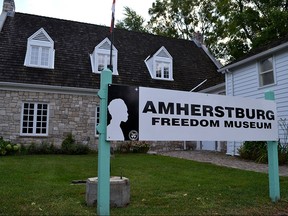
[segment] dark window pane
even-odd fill
[[[266,85],[273,84],[274,83],[274,79],[273,72],[268,73],[262,74],[262,85]]]
[[[272,58],[267,58],[269,59],[266,59],[262,61],[261,62],[261,69],[262,73],[264,71],[272,70],[273,69],[273,65]]]

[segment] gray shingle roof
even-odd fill
[[[10,82],[74,87],[99,89],[100,75],[92,72],[89,55],[100,42],[109,36],[109,28],[102,26],[39,16],[20,13],[15,13],[15,17],[7,17],[0,35],[0,82]],[[211,60],[201,48],[197,47],[193,41],[175,39],[144,33],[129,31],[121,29],[114,29],[114,45],[118,51],[118,76],[113,76],[113,83],[140,86],[172,89],[189,91],[205,79],[209,79],[199,90],[224,82],[224,75],[217,73],[217,68]],[[27,67],[24,66],[24,62],[27,44],[27,39],[42,27],[54,41],[55,55],[55,65],[54,69],[46,69]],[[173,75],[174,81],[153,80],[144,62],[146,58],[162,46],[166,48],[173,58]]]

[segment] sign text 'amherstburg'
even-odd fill
[[[187,117],[191,116],[214,117],[232,119],[237,119],[235,120],[223,120],[224,127],[246,128],[271,129],[272,127],[271,122],[258,122],[240,121],[240,119],[247,118],[251,120],[275,120],[275,115],[272,110],[252,109],[247,108],[245,109],[237,107],[231,107],[215,106],[196,104],[185,104],[169,102],[167,103],[160,101],[155,105],[152,101],[147,101],[142,113],[164,114],[171,115],[187,116]],[[209,120],[205,119],[199,120],[191,118],[182,118],[152,117],[151,122],[153,126],[159,124],[163,126],[189,126],[196,127],[194,126],[209,127],[220,127],[220,120]]]

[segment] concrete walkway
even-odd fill
[[[261,164],[249,161],[243,160],[236,156],[229,156],[224,153],[208,151],[199,151],[196,150],[192,151],[177,151],[161,152],[157,154],[168,156],[181,158],[195,161],[212,163],[220,166],[224,166],[234,168],[259,172],[268,173],[268,164]],[[285,166],[279,166],[279,175],[282,176],[288,176],[288,165],[283,165]]]

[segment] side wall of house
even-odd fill
[[[0,90],[0,136],[15,143],[29,144],[33,143],[40,144],[44,142],[60,147],[63,140],[68,133],[72,132],[77,142],[82,143],[88,143],[90,147],[96,149],[98,140],[95,134],[95,120],[96,106],[99,102],[97,95],[93,96],[52,93],[10,90]],[[49,104],[49,131],[47,137],[23,136],[20,135],[21,116],[22,102],[41,102]]]
[[[232,70],[226,74],[226,94],[233,96],[247,97],[257,99],[264,99],[264,95],[266,91],[270,90],[274,91],[275,95],[275,100],[277,105],[277,109],[278,121],[280,118],[288,120],[288,60],[288,51],[284,51],[273,54],[276,84],[263,88],[259,88],[258,69],[257,62],[253,62]],[[243,141],[237,141],[233,142],[227,142],[227,154],[233,155],[238,154],[238,149],[241,145]],[[283,143],[288,141],[284,139],[285,134],[283,130],[279,125],[279,137]]]

